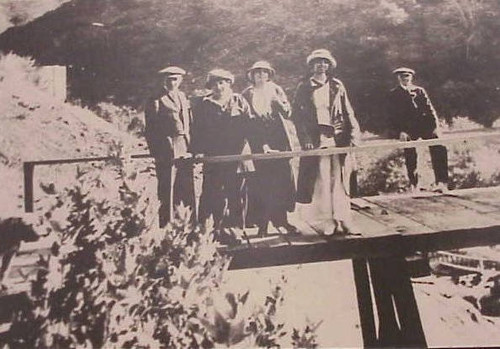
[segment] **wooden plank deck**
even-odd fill
[[[348,259],[380,257],[398,257],[410,255],[418,251],[427,252],[484,245],[500,244],[500,187],[456,190],[442,194],[426,192],[416,195],[403,194],[358,198],[352,200],[352,211],[355,224],[361,235],[355,235],[335,237],[326,237],[316,232],[294,212],[291,217],[292,222],[296,224],[302,234],[297,236],[290,236],[275,234],[265,238],[258,238],[253,230],[247,230],[248,241],[244,240],[241,245],[229,247],[223,245],[219,250],[234,257],[230,269],[238,269]]]

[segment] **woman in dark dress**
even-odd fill
[[[258,61],[247,71],[247,76],[252,84],[242,93],[248,102],[254,115],[253,142],[252,147],[254,151],[267,153],[292,150],[283,120],[290,117],[291,109],[283,89],[272,81],[275,71],[267,61]],[[283,229],[290,233],[296,233],[297,229],[287,221],[287,211],[292,212],[295,207],[295,186],[289,159],[270,160],[260,161],[255,162],[256,172],[249,188],[250,205],[254,211],[256,222],[259,228],[258,233],[260,237],[267,234],[269,221],[278,229]]]

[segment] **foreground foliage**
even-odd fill
[[[190,211],[180,206],[176,219],[164,229],[157,228],[154,205],[148,201],[148,188],[137,180],[136,173],[125,170],[127,165],[108,165],[105,170],[79,173],[78,185],[54,196],[52,205],[44,217],[44,226],[54,238],[51,259],[39,261],[44,268],[39,274],[32,291],[32,307],[18,313],[11,328],[10,347],[63,348],[67,347],[146,348],[171,347],[210,348],[216,346],[277,347],[286,335],[290,336],[289,343],[299,347],[316,347],[315,332],[309,328],[288,333],[284,330],[284,324],[277,321],[276,313],[283,301],[282,284],[274,285],[262,305],[256,305],[249,301],[249,292],[235,294],[225,286],[224,277],[230,260],[217,252],[210,226],[197,226],[190,223]]]

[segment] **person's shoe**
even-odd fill
[[[237,238],[233,231],[228,232],[225,230],[217,230],[219,231],[215,231],[215,241],[216,241],[224,245],[231,246],[240,245],[242,241],[238,238]]]
[[[361,235],[359,231],[355,225],[352,222],[348,223],[344,221],[340,221],[341,233],[341,234],[348,235]]]
[[[448,191],[448,188],[447,183],[442,182],[438,182],[438,183],[433,184],[432,189],[433,192],[440,193],[444,193]]]
[[[282,227],[286,230],[287,234],[292,235],[299,235],[300,233],[297,228],[293,225],[288,222],[281,226]]]
[[[410,190],[409,188],[410,193],[414,194],[418,194],[425,190],[424,189],[421,185],[417,184],[417,185],[412,184],[411,186],[410,184]]]
[[[324,235],[329,237],[336,236],[357,235],[361,235],[356,228],[352,223],[346,223],[345,221],[341,220],[336,220],[334,225],[333,225],[329,227],[325,230]]]
[[[266,237],[268,234],[268,229],[263,227],[259,227],[257,235],[257,237]]]
[[[337,229],[337,226],[333,225],[332,226],[328,226],[324,231],[323,234],[328,237],[330,237],[334,235]]]

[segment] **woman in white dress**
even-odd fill
[[[310,68],[311,73],[298,85],[292,108],[293,112],[292,117],[295,123],[299,140],[303,149],[352,146],[358,143],[360,132],[359,125],[356,119],[345,88],[341,81],[333,77],[332,71],[336,66],[336,61],[328,50],[320,49],[312,52],[307,58],[307,63]],[[302,211],[302,217],[316,229],[326,235],[337,233],[352,233],[353,228],[350,207],[349,181],[352,168],[352,160],[351,155],[341,155],[314,157],[302,157],[300,161],[297,188],[297,202],[309,205]]]

